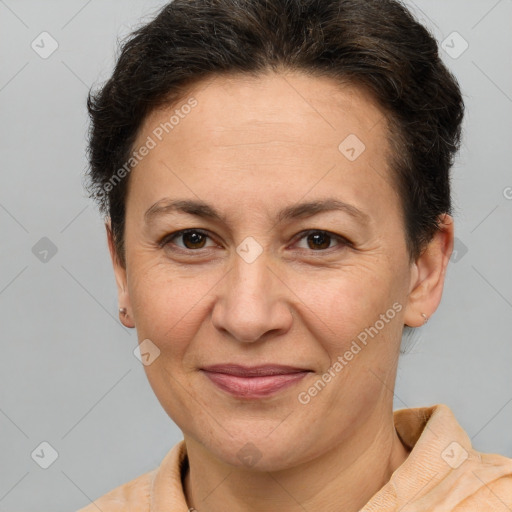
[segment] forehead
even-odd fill
[[[330,130],[335,140],[350,128],[364,137],[379,124],[381,133],[386,129],[386,116],[371,94],[360,86],[335,81],[331,78],[307,75],[296,71],[284,74],[269,72],[255,77],[241,74],[237,75],[218,76],[196,83],[176,104],[155,110],[145,119],[141,131],[145,133],[170,120],[173,113],[182,114],[173,123],[172,130],[166,130],[164,135],[171,131],[176,142],[182,137],[188,137],[189,133],[183,134],[184,125],[219,145],[234,136],[243,144],[248,137],[247,143],[253,142],[252,137],[262,138],[262,128],[269,130],[265,140],[293,140],[307,134],[315,142]],[[193,97],[197,102],[197,106],[182,113],[178,112]],[[237,132],[241,126],[245,128],[243,133]]]
[[[336,189],[356,203],[367,200],[370,195],[386,195],[383,183],[389,188],[387,121],[383,112],[369,94],[354,85],[336,83],[331,79],[296,73],[279,74],[270,73],[256,77],[242,76],[219,76],[196,84],[178,103],[153,111],[144,121],[134,148],[138,148],[151,138],[155,145],[132,172],[132,188],[144,196],[143,203],[154,202],[173,191],[180,197],[184,195],[223,201],[235,206],[236,201],[259,196],[266,212],[278,195],[281,203],[294,203],[310,191],[324,196]],[[394,194],[393,186],[387,193]]]

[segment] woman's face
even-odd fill
[[[421,313],[410,305],[410,294],[418,274],[416,265],[409,263],[401,208],[388,165],[385,116],[372,100],[354,87],[338,85],[326,79],[291,73],[286,75],[271,74],[255,78],[240,77],[220,78],[198,84],[185,99],[173,107],[153,112],[145,121],[134,147],[142,158],[131,172],[126,207],[126,271],[116,263],[120,304],[129,310],[125,325],[135,326],[143,349],[148,379],[160,403],[186,436],[223,461],[236,465],[247,464],[247,454],[263,469],[280,469],[310,460],[344,440],[354,437],[361,426],[389,419],[402,329],[407,315],[421,323]],[[293,376],[255,379],[209,375],[203,368],[224,363],[247,366],[286,365],[309,371]],[[202,203],[196,208],[172,208],[171,201]],[[187,235],[168,236],[184,229],[193,231]]]

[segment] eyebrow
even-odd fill
[[[363,224],[368,224],[370,220],[369,215],[352,205],[334,198],[327,198],[325,199],[312,201],[289,206],[279,211],[277,215],[277,222],[282,222],[295,219],[308,218],[323,212],[336,211],[341,211],[348,214]],[[144,217],[145,223],[149,224],[158,217],[174,212],[187,214],[202,218],[216,220],[220,222],[227,223],[227,219],[219,212],[214,207],[203,201],[197,200],[180,199],[172,200],[168,198],[163,198],[155,203],[145,212]]]

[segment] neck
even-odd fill
[[[274,472],[264,472],[226,465],[211,455],[204,446],[185,435],[189,465],[183,482],[184,492],[189,506],[198,512],[284,512],[302,512],[310,510],[357,512],[388,482],[391,475],[405,460],[409,453],[396,434],[392,413],[385,418],[371,418],[352,436],[344,440],[330,450],[307,462],[287,469]]]

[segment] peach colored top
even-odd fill
[[[461,427],[448,406],[443,403],[427,407],[403,409],[394,411],[395,427],[404,444],[412,450],[407,458],[393,473],[389,481],[375,494],[359,512],[463,512],[512,512],[512,459],[496,454],[481,453],[473,449],[469,437]],[[158,467],[112,490],[77,512],[188,512],[182,485],[182,474],[188,463],[185,443],[183,439],[167,453]]]

